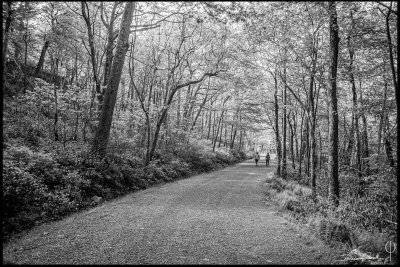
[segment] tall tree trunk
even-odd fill
[[[303,156],[304,152],[303,137],[303,130],[304,116],[305,112],[303,109],[301,117],[300,132],[300,148],[298,160],[299,164],[299,170],[298,172],[301,178],[302,168]]]
[[[367,177],[369,174],[369,166],[367,158],[369,157],[369,151],[368,132],[368,127],[367,120],[364,112],[361,115],[363,125],[362,136],[361,134],[362,144],[361,143],[362,150],[361,157],[364,158],[364,163],[363,165],[365,169],[365,173]],[[361,79],[360,81],[360,105],[363,106],[363,98],[361,84]]]
[[[231,142],[230,149],[233,149],[234,148],[234,144],[237,132],[237,127],[235,127],[235,129],[233,133],[232,141]]]
[[[88,38],[90,50],[90,54],[92,66],[93,75],[95,83],[95,86],[97,98],[99,103],[98,110],[102,110],[103,95],[104,93],[101,89],[100,80],[99,80],[97,67],[96,52],[94,46],[94,38],[93,33],[92,26],[89,15],[89,8],[86,2],[82,0],[81,5],[82,11],[82,15],[85,21],[87,28],[88,34]]]
[[[281,146],[279,130],[279,113],[278,94],[278,87],[276,75],[272,74],[274,79],[275,88],[274,95],[274,103],[275,123],[275,133],[277,156],[277,176],[281,176]]]
[[[221,147],[222,139],[222,133],[224,128],[224,124],[221,124],[221,132],[219,136],[219,142],[218,147]]]
[[[225,128],[224,139],[224,147],[227,147],[227,138],[228,126],[227,124]]]
[[[212,129],[212,143],[214,142],[215,136],[216,119],[216,111],[214,111],[213,114],[213,121],[212,126],[213,124]]]
[[[215,137],[213,143],[213,150],[212,150],[214,153],[215,149],[215,148],[218,137],[219,132],[222,119],[224,115],[224,111],[223,110],[219,119],[217,128]],[[221,131],[222,133],[222,130]]]
[[[306,148],[305,155],[306,153],[305,161],[306,159],[305,166],[305,171],[307,176],[310,177],[310,165],[311,159],[310,154],[311,156],[310,150],[311,152],[310,143],[310,126],[308,118],[306,121],[305,129],[306,133],[304,135],[306,139],[305,150]],[[308,116],[307,114],[306,116]]]
[[[313,46],[313,50],[311,56],[313,63],[310,80],[309,92],[308,101],[308,120],[310,127],[309,135],[310,147],[310,173],[312,193],[314,200],[316,200],[316,173],[317,163],[316,142],[316,138],[315,134],[316,128],[316,113],[314,101],[314,90],[315,82],[314,82],[316,70],[317,54],[316,50]]]
[[[316,196],[316,172],[317,162],[316,145],[315,126],[315,122],[313,116],[311,116],[310,130],[309,134],[310,138],[310,170],[311,184],[312,192],[314,199]]]
[[[390,23],[389,25],[390,20],[392,1],[390,3],[390,7],[386,16],[386,29],[388,46],[390,63],[392,74],[393,84],[395,92],[395,95],[397,110],[396,120],[397,124],[397,130],[398,128],[397,134],[398,134],[400,130],[399,119],[399,113],[400,109],[398,105],[399,98],[400,94],[398,87],[396,75],[396,71],[394,63],[393,50],[393,46],[391,38],[390,29]],[[399,22],[397,17],[397,27]]]
[[[27,81],[27,63],[28,45],[28,30],[29,20],[29,16],[26,16],[25,27],[26,27],[25,32],[23,37],[24,43],[24,87],[23,91],[24,95],[26,93]],[[27,11],[28,7],[28,2],[25,2],[25,8]]]
[[[293,132],[295,144],[294,143],[295,149],[295,158],[294,156],[295,163],[299,158],[299,149],[298,144],[299,146],[297,134],[298,133],[297,128],[297,111],[293,115]]]
[[[242,130],[240,130],[240,134],[239,145],[239,150],[242,150],[242,134],[243,136]]]
[[[181,114],[180,116],[181,110],[180,112],[181,104],[181,90],[179,90],[178,95],[177,110],[177,116],[176,125],[179,129],[180,123],[180,118]]]
[[[98,153],[101,157],[105,157],[111,126],[118,89],[124,63],[126,51],[129,48],[128,41],[130,30],[130,26],[132,21],[135,4],[134,2],[127,2],[125,8],[122,19],[118,38],[115,56],[112,66],[110,75],[111,75],[109,83],[106,90],[102,107],[100,118],[92,148],[92,153]]]
[[[293,126],[290,119],[290,115],[288,115],[288,120],[290,136],[289,137],[289,143],[290,155],[292,163],[292,168],[295,169],[295,160],[294,155],[295,157],[294,150],[294,131]]]
[[[2,55],[3,67],[3,77],[2,86],[3,84],[2,93],[2,100],[3,98],[5,93],[6,77],[6,61],[8,50],[9,33],[10,31],[11,23],[13,19],[12,1],[7,1],[6,4],[7,10],[6,21],[4,30],[3,45]],[[1,107],[3,111],[3,99],[1,102]],[[3,22],[2,24],[2,33],[3,31]],[[3,129],[2,126],[4,124],[1,124],[1,129]]]
[[[336,83],[338,59],[339,38],[338,34],[339,30],[337,21],[336,2],[328,2],[329,13],[330,21],[329,19],[330,41],[330,76],[329,99],[330,121],[329,126],[330,130],[329,139],[329,155],[328,172],[330,183],[330,199],[335,206],[338,206],[339,202],[339,190],[338,155],[338,120],[337,97],[337,92]]]
[[[348,39],[349,60],[350,59],[348,70],[349,70],[349,76],[352,90],[353,102],[353,116],[352,120],[354,125],[354,137],[350,135],[350,138],[355,140],[356,142],[356,166],[358,177],[362,177],[361,168],[361,156],[360,149],[361,147],[359,131],[358,117],[359,115],[357,99],[357,95],[354,76],[353,61],[354,63],[354,50],[351,43],[351,37],[349,34]],[[351,17],[354,17],[352,16],[352,12],[351,11]]]
[[[44,45],[43,45],[41,53],[37,66],[36,65],[35,75],[37,75],[42,71],[44,63],[45,55],[50,43],[50,41],[46,40],[48,41],[45,41]]]
[[[211,110],[209,110],[208,122],[208,126],[207,139],[208,140],[210,139],[211,125]],[[212,102],[211,105],[212,107]]]
[[[377,140],[378,146],[378,153],[379,155],[381,151],[382,137],[382,132],[385,119],[386,102],[387,98],[387,88],[388,86],[386,78],[383,79],[385,79],[384,84],[385,89],[384,92],[382,108],[380,118],[380,122],[378,132],[378,142]]]
[[[287,167],[287,147],[286,143],[287,135],[287,108],[286,110],[287,96],[286,77],[286,66],[285,64],[284,70],[285,86],[284,84],[283,91],[283,115],[282,130],[283,134],[282,147],[282,167],[281,174],[283,179],[286,179]]]
[[[105,21],[103,17],[103,4],[101,4],[101,17],[104,25],[107,29],[107,37],[106,56],[104,68],[104,75],[103,86],[106,87],[108,83],[110,78],[110,74],[113,57],[113,49],[115,36],[114,27],[114,22],[116,18],[115,11],[116,13],[117,6],[120,4],[117,2],[115,2],[111,13],[110,19],[108,25]]]
[[[209,87],[209,85],[205,96],[201,104],[200,105],[200,106],[195,117],[191,126],[190,131],[192,131],[194,127],[195,126],[197,121],[200,114],[201,112],[202,114],[202,129],[203,127],[203,114],[202,112],[203,108],[205,105],[207,101]],[[210,84],[210,83],[211,82],[207,83]]]

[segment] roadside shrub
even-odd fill
[[[150,162],[146,169],[147,174],[154,182],[163,181],[167,181],[168,178],[166,174],[163,170],[159,165],[160,165],[158,160]]]
[[[64,182],[66,185],[65,190],[67,191],[67,195],[73,200],[77,202],[77,205],[82,202],[85,197],[87,197],[87,192],[90,190],[91,186],[91,181],[78,172],[78,170],[74,170],[63,176]]]
[[[321,239],[328,243],[334,242],[345,243],[349,244],[351,248],[352,247],[356,247],[357,243],[354,235],[348,226],[344,223],[340,221],[334,219],[330,217],[325,217],[321,222],[320,224],[319,233]]]
[[[40,209],[41,205],[47,197],[47,188],[38,177],[18,167],[12,165],[12,163],[6,161],[4,162],[2,174],[3,176],[3,214],[5,218],[11,217],[23,211],[37,213]]]
[[[45,151],[45,143],[41,144],[38,152],[27,146],[21,145],[9,145],[4,153],[3,174],[3,209],[4,213],[3,228],[3,234],[7,239],[11,234],[31,227],[39,223],[60,218],[80,209],[100,204],[105,199],[110,199],[132,190],[145,189],[151,185],[162,181],[169,182],[195,173],[209,171],[232,163],[237,160],[228,152],[216,152],[206,151],[189,146],[189,151],[182,151],[179,156],[159,154],[158,158],[145,167],[141,159],[132,155],[128,158],[115,154],[111,154],[102,159],[88,155],[88,146],[80,146],[78,142],[73,142],[65,149],[57,142],[49,141]]]
[[[363,177],[366,182],[363,186],[362,194],[359,196],[354,194],[358,189],[358,185],[359,179],[349,173],[341,173],[341,178],[342,188],[351,187],[352,193],[344,192],[341,196],[339,207],[334,207],[327,197],[317,195],[316,200],[312,198],[310,188],[302,186],[292,180],[284,180],[280,178],[272,177],[267,177],[266,195],[272,200],[277,203],[280,208],[290,211],[295,218],[306,222],[310,229],[326,242],[332,244],[343,244],[350,247],[361,247],[365,250],[374,253],[385,253],[384,247],[387,241],[391,240],[397,243],[397,225],[394,223],[397,219],[397,178],[392,170],[388,169],[377,174],[371,175],[367,177]]]
[[[241,154],[240,154],[239,150],[235,149],[233,149],[229,152],[232,154],[236,161],[239,160],[243,159],[242,158]]]
[[[207,153],[208,154],[203,154],[193,155],[193,156],[189,158],[187,162],[191,165],[191,169],[201,172],[207,172],[212,170],[215,169],[213,165],[214,165],[214,163],[211,155]]]
[[[127,163],[120,165],[119,168],[123,178],[123,184],[129,189],[135,190],[139,188],[137,185],[135,177],[138,176],[138,170],[133,169],[128,163]]]
[[[276,190],[278,193],[284,190],[285,186],[284,184],[284,180],[280,178],[275,178],[277,179],[274,179],[272,184],[271,187],[271,188]]]
[[[177,178],[179,177],[179,175],[177,171],[173,169],[173,166],[169,163],[167,163],[160,166],[161,169],[165,175],[164,181],[168,182],[172,181]]]
[[[63,190],[59,191],[57,191],[50,193],[47,194],[45,202],[43,204],[43,211],[44,211],[43,215],[51,216],[52,218],[53,219],[57,219],[63,217],[63,216],[68,214],[73,211],[77,210],[78,206],[77,202],[75,200],[71,200],[67,192]]]
[[[169,164],[173,170],[177,172],[178,176],[182,177],[186,177],[188,175],[192,172],[192,169],[190,168],[190,164],[179,159],[175,159],[171,161],[170,162]]]
[[[219,152],[216,152],[216,160],[221,163],[224,164],[231,164],[233,161],[234,160],[227,155]]]

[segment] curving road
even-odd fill
[[[274,166],[265,167],[265,159],[256,167],[253,159],[240,164],[207,174],[203,174],[171,183],[156,186],[149,189],[127,195],[89,210],[74,214],[64,220],[38,226],[21,237],[3,246],[3,261],[21,264],[325,264],[329,263],[336,254],[316,239],[311,240],[296,230],[297,226],[276,214],[276,207],[265,202],[262,185],[265,177],[273,171]]]

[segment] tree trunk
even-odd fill
[[[207,139],[208,141],[210,137],[211,125],[211,110],[209,110],[208,123],[208,130],[207,135]],[[212,102],[211,105],[212,107]]]
[[[230,147],[230,149],[233,149],[236,136],[237,132],[237,128],[236,126],[233,134],[233,136],[232,141]]]
[[[221,147],[222,139],[222,133],[224,128],[224,124],[222,124],[221,127],[221,132],[219,136],[219,142],[218,147]]]
[[[58,117],[58,110],[57,91],[57,87],[54,83],[54,91],[55,103],[54,120],[53,128],[54,134],[54,140],[57,141],[59,140],[58,129],[57,131]]]
[[[215,134],[216,118],[216,113],[217,112],[213,111],[213,119],[212,126],[213,124],[212,129],[212,142],[213,144],[215,138]]]
[[[240,135],[239,144],[239,150],[242,150],[242,138],[243,134],[241,129],[240,131]]]
[[[6,75],[6,61],[8,50],[8,45],[10,28],[13,17],[12,18],[13,11],[11,7],[12,3],[11,1],[7,1],[7,13],[5,26],[4,33],[2,57],[3,65],[3,79],[2,84],[3,82],[2,94],[2,100],[4,96],[5,93]],[[1,105],[3,111],[3,100],[1,101]],[[2,32],[3,30],[3,22],[2,24]],[[3,129],[3,126],[1,126],[1,129]]]
[[[42,71],[44,63],[45,55],[50,43],[49,41],[45,41],[44,45],[43,46],[39,60],[37,66],[36,65],[35,75],[37,75]]]
[[[106,56],[104,68],[104,75],[103,86],[106,87],[108,83],[110,78],[110,74],[113,57],[113,53],[114,39],[115,39],[114,34],[114,26],[115,14],[118,3],[116,2],[115,1],[113,8],[110,18],[109,24],[107,25],[106,25],[104,20],[103,23],[106,26],[108,35],[107,37]],[[103,6],[100,7],[103,8]]]
[[[219,132],[222,119],[224,115],[224,111],[223,110],[219,119],[216,133],[213,144],[213,150],[212,150],[214,153],[215,149],[215,148],[218,137]],[[222,130],[221,131],[222,133]]]
[[[356,166],[358,177],[362,177],[361,168],[361,155],[360,151],[361,147],[359,131],[358,117],[359,115],[357,99],[357,94],[355,85],[354,74],[353,65],[354,51],[350,46],[350,35],[349,37],[349,52],[350,62],[349,69],[350,81],[352,90],[353,100],[353,119],[352,119],[354,123],[354,138],[356,142]],[[353,136],[349,137],[353,139]]]
[[[177,116],[176,125],[179,129],[180,125],[180,116],[181,110],[180,112],[181,104],[181,90],[179,90],[178,95],[177,110]]]
[[[309,178],[310,176],[310,161],[311,163],[310,154],[311,149],[310,146],[310,125],[308,119],[306,121],[306,125],[305,129],[306,133],[304,135],[306,139],[305,150],[306,157],[305,158],[306,162],[305,163],[305,168],[306,174]],[[307,114],[306,116],[308,116]]]
[[[290,115],[288,115],[289,133],[290,133],[289,140],[290,157],[292,162],[292,168],[295,169],[295,165],[294,150],[294,131],[293,126],[290,119]]]
[[[27,16],[25,24],[26,25],[26,29],[23,37],[24,43],[24,87],[23,91],[24,95],[26,93],[27,81],[27,63],[28,45],[28,29],[29,17]],[[28,7],[28,2],[25,2],[25,8],[27,11]]]
[[[338,157],[338,120],[337,97],[336,79],[337,75],[338,56],[339,38],[338,34],[339,30],[337,20],[336,4],[334,1],[328,3],[330,21],[329,19],[330,41],[330,75],[329,100],[330,120],[329,127],[330,131],[329,138],[329,155],[328,172],[330,183],[330,199],[335,206],[338,206],[339,202],[339,192]]]
[[[362,151],[361,156],[364,160],[364,164],[363,165],[365,169],[365,173],[367,177],[369,174],[369,165],[367,159],[369,156],[369,150],[368,133],[368,129],[367,120],[364,112],[361,115],[363,126],[362,134],[361,137],[362,141],[361,148]],[[360,81],[360,105],[363,106],[363,100],[361,84],[361,79]]]
[[[274,96],[274,102],[275,122],[275,135],[277,150],[277,176],[281,176],[281,145],[279,131],[279,113],[278,94],[278,88],[276,75],[273,75],[275,87]]]
[[[380,116],[380,121],[378,133],[378,142],[377,140],[378,146],[378,154],[380,154],[381,147],[382,141],[382,132],[385,119],[386,102],[387,98],[387,81],[385,77],[384,85],[385,89],[384,92],[382,108]]]
[[[313,61],[312,64],[313,64],[311,73],[309,90],[308,103],[309,107],[308,114],[308,120],[310,127],[309,135],[310,147],[310,173],[312,193],[314,200],[316,200],[316,171],[317,165],[316,142],[316,138],[315,134],[316,128],[316,114],[314,100],[314,88],[315,84],[314,82],[316,70],[317,55],[316,50],[313,46],[313,50],[311,56]]]
[[[283,108],[283,120],[282,129],[283,133],[282,148],[282,167],[281,174],[283,179],[286,179],[287,167],[287,148],[286,144],[287,134],[287,116],[286,107],[287,91],[286,86],[284,86],[283,95],[283,103],[284,107]],[[285,71],[285,79],[286,77],[286,68]]]
[[[312,192],[314,199],[316,196],[316,177],[317,157],[316,150],[315,125],[314,117],[312,114],[311,119],[309,136],[310,138],[310,170],[311,184]]]
[[[91,59],[93,75],[95,83],[96,92],[97,98],[99,103],[98,110],[102,110],[103,95],[104,93],[101,89],[100,82],[97,69],[96,52],[94,46],[94,38],[92,30],[92,25],[89,16],[89,9],[86,2],[82,1],[81,3],[82,13],[84,19],[87,27],[90,51],[90,55]]]
[[[300,133],[300,148],[298,160],[299,162],[299,172],[298,172],[301,178],[302,168],[303,156],[304,152],[303,140],[303,131],[304,115],[305,111],[303,111],[301,116]]]
[[[98,153],[101,157],[105,157],[111,126],[117,94],[126,52],[129,47],[128,43],[128,39],[130,31],[130,26],[132,21],[134,8],[135,8],[135,3],[131,2],[127,2],[125,8],[122,19],[118,38],[115,56],[112,66],[110,75],[111,75],[109,83],[106,90],[102,107],[100,118],[92,148],[92,153]]]
[[[393,84],[395,92],[395,95],[397,110],[396,120],[397,124],[397,129],[398,129],[397,133],[398,135],[400,129],[399,120],[399,112],[400,110],[398,104],[400,93],[398,89],[396,74],[396,71],[394,63],[393,50],[393,46],[391,38],[389,21],[391,13],[392,1],[390,3],[390,7],[386,16],[386,29],[388,46],[390,63],[392,74]],[[397,25],[399,23],[397,18]]]

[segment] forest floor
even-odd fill
[[[330,264],[341,252],[326,245],[320,240],[306,233],[305,229],[279,215],[276,205],[266,202],[262,186],[267,175],[274,171],[274,160],[268,168],[262,160],[257,167],[252,159],[244,162],[210,173],[198,175],[171,183],[157,185],[145,190],[133,193],[105,203],[92,209],[76,213],[60,221],[48,223],[36,227],[3,245],[3,261],[19,264]]]

